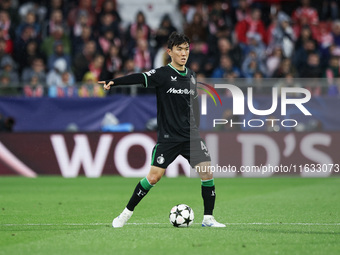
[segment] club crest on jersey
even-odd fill
[[[163,164],[165,161],[165,157],[164,159],[163,154],[161,154],[161,155],[157,157],[157,163],[159,164]]]
[[[192,83],[195,84],[196,84],[196,81],[193,75],[191,75],[191,79],[190,77]]]
[[[177,81],[177,76],[173,77],[172,75],[171,77],[171,81]]]

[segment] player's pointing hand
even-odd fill
[[[106,84],[106,81],[98,81],[99,84],[103,84],[104,91],[105,90],[109,90],[110,89],[110,85],[111,87],[114,83],[115,82],[111,81],[110,82]]]

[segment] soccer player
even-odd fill
[[[189,56],[189,40],[187,36],[181,33],[173,32],[168,39],[168,47],[167,52],[171,58],[171,63],[165,66],[142,73],[137,73],[106,81],[99,81],[103,86],[105,90],[109,90],[112,85],[123,85],[142,84],[145,88],[152,87],[156,88],[157,105],[158,140],[153,150],[152,155],[151,168],[147,176],[138,183],[126,207],[120,215],[113,220],[112,227],[123,227],[132,215],[135,207],[149,191],[162,177],[168,165],[174,161],[179,154],[188,160],[190,164],[198,172],[201,179],[201,191],[204,207],[204,214],[202,226],[209,227],[225,227],[225,225],[216,221],[213,215],[213,211],[215,202],[215,189],[213,175],[210,169],[210,155],[204,142],[201,138],[199,132],[199,109],[196,78],[196,74],[185,66]]]

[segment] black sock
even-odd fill
[[[139,181],[128,203],[126,207],[131,211],[135,210],[134,209],[137,205],[148,192],[148,190],[145,190],[142,186],[140,182]]]
[[[200,186],[202,187],[201,192],[202,190],[202,196],[204,204],[204,215],[212,215],[214,207],[216,195],[215,194],[215,186],[210,187],[204,186]]]

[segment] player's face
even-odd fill
[[[168,49],[168,53],[170,56],[172,60],[172,64],[175,68],[179,68],[179,69],[184,67],[188,59],[189,55],[189,44],[187,43],[183,43],[183,44],[175,46],[170,50],[171,49]]]

